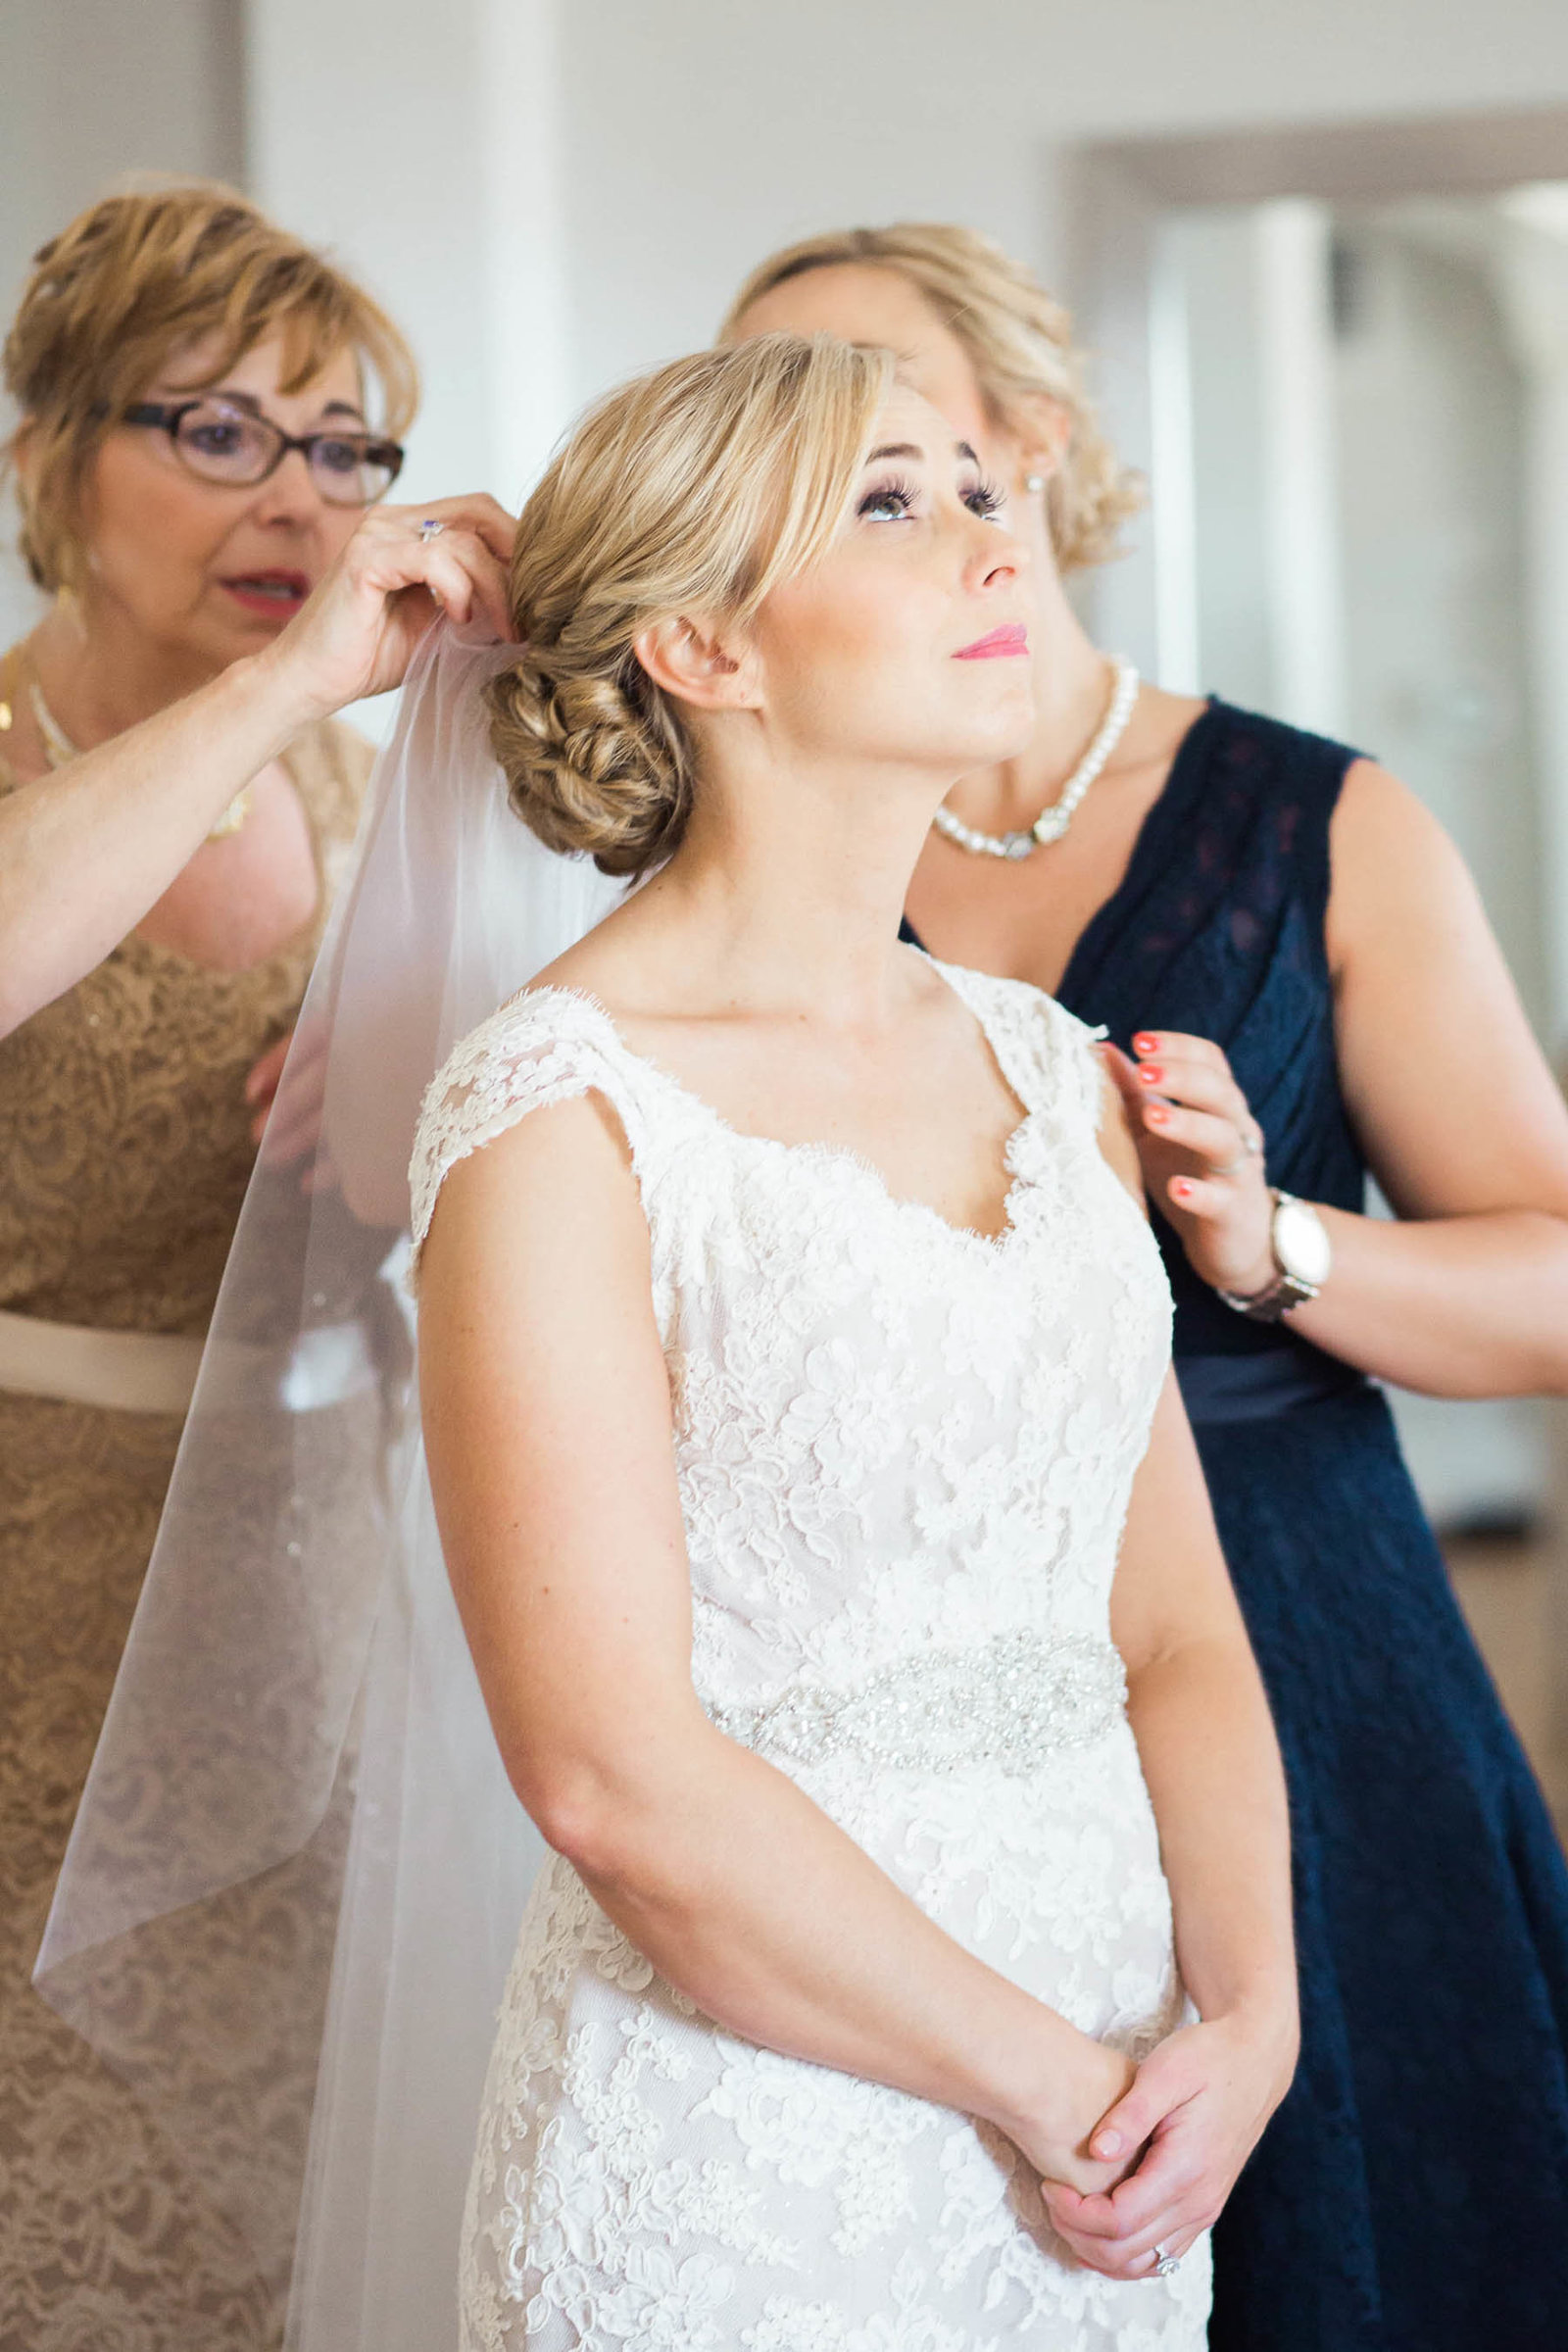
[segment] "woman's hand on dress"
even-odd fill
[[[439,611],[460,626],[477,622],[500,640],[512,638],[507,577],[516,529],[515,518],[483,494],[409,507],[372,507],[294,619],[256,661],[275,678],[286,679],[306,724],[363,698],[390,690],[401,683],[417,643]],[[440,532],[424,533],[426,521],[440,522]]]
[[[1102,1056],[1122,1098],[1140,1156],[1147,1190],[1175,1228],[1196,1273],[1212,1286],[1246,1295],[1265,1288],[1276,1276],[1269,1237],[1273,1205],[1266,1179],[1262,1133],[1221,1049],[1207,1039],[1176,1033],[1141,1032],[1134,1040],[1136,1062],[1107,1043]]]
[[[1087,2142],[1094,2158],[1135,2166],[1108,2193],[1082,2194],[1071,2181],[1043,2179],[1042,2194],[1051,2223],[1078,2260],[1111,2278],[1130,2279],[1153,2276],[1161,2254],[1178,2260],[1216,2220],[1241,2171],[1290,2082],[1296,2052],[1274,2022],[1263,2028],[1236,2017],[1178,2029],[1144,2061],[1128,2093],[1107,2112]]]

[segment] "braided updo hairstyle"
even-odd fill
[[[637,876],[678,848],[697,783],[694,740],[675,701],[648,677],[632,649],[643,630],[681,615],[745,623],[774,588],[820,558],[847,511],[892,373],[891,357],[825,337],[773,334],[675,362],[614,392],[593,407],[548,470],[522,513],[511,573],[510,608],[520,641],[515,660],[485,688],[493,751],[505,773],[512,807],[551,850],[589,854],[607,874]]]
[[[775,253],[754,270],[736,296],[720,330],[720,341],[733,341],[747,308],[777,286],[816,269],[853,265],[893,270],[909,281],[965,350],[992,418],[1004,426],[1027,428],[1029,403],[1044,397],[1066,416],[1070,432],[1061,462],[1047,483],[1046,501],[1054,557],[1063,574],[1103,562],[1120,552],[1120,526],[1146,503],[1142,476],[1122,464],[1102,428],[1084,384],[1084,356],[1075,343],[1071,316],[1025,268],[989,237],[956,223],[903,223],[821,233]]]

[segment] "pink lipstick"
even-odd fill
[[[954,655],[956,660],[978,660],[1027,655],[1028,650],[1027,629],[1021,624],[1004,624]]]

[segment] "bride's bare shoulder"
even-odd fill
[[[534,977],[530,989],[557,989],[593,997],[612,1014],[631,1013],[659,995],[662,974],[679,963],[673,950],[662,954],[658,928],[647,923],[633,901],[618,906]]]

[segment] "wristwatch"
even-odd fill
[[[1219,1288],[1218,1295],[1232,1309],[1256,1321],[1278,1322],[1301,1301],[1315,1298],[1328,1278],[1332,1264],[1332,1245],[1324,1223],[1313,1205],[1277,1188],[1272,1188],[1273,1209],[1269,1241],[1277,1271],[1275,1280],[1256,1293],[1242,1296]]]

